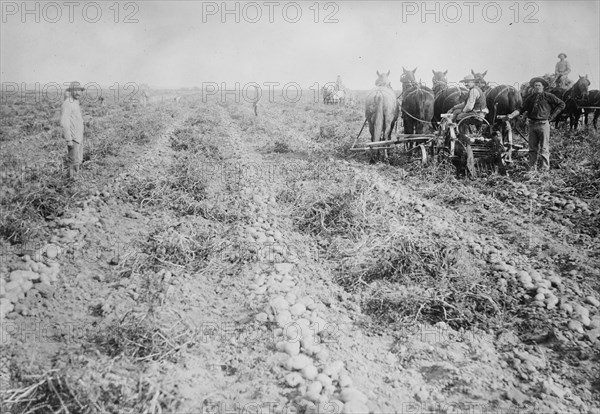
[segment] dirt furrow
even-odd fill
[[[257,118],[248,104],[230,102],[202,102],[192,97],[160,108],[152,104],[145,112],[135,112],[136,122],[156,122],[157,134],[132,130],[130,110],[118,131],[136,138],[118,149],[97,138],[86,169],[97,175],[72,197],[78,202],[50,226],[61,269],[56,281],[38,300],[7,314],[10,331],[2,345],[11,354],[2,370],[6,383],[26,385],[24,378],[44,378],[34,391],[38,401],[60,395],[70,404],[87,406],[91,412],[291,412],[308,413],[477,412],[506,411],[578,413],[595,410],[599,325],[595,240],[582,234],[586,218],[596,219],[593,204],[517,178],[483,178],[475,184],[457,180],[440,166],[422,169],[368,163],[360,157],[348,157],[348,141],[363,122],[361,110],[279,102],[263,106]],[[24,257],[9,263],[3,271],[41,267]],[[53,329],[43,330],[31,330],[31,321]],[[118,117],[122,110],[114,107],[107,119]],[[15,369],[16,364],[34,366],[36,370]],[[551,203],[551,214],[536,215]],[[59,384],[61,394],[46,385]]]

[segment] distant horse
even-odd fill
[[[403,73],[400,79],[402,83],[402,103],[401,108],[405,134],[423,133],[423,127],[425,123],[430,125],[433,115],[434,92],[431,89],[416,82],[415,77],[416,68],[412,71],[407,70],[403,67]]]
[[[327,84],[323,86],[323,100],[324,104],[344,104],[345,94],[344,90],[338,90],[337,86],[333,84]]]
[[[554,88],[550,89],[550,92],[565,102],[566,105],[564,110],[556,117],[555,126],[557,129],[561,118],[565,118],[568,117],[570,122],[570,130],[577,129],[579,120],[581,114],[580,103],[582,107],[588,99],[588,90],[590,82],[587,76],[579,76],[579,78],[570,89]]]
[[[149,99],[149,95],[147,91],[146,90],[142,90],[141,95],[140,102],[143,107],[146,107],[148,103]]]
[[[582,106],[589,107],[600,107],[600,90],[589,90],[587,98],[582,104]],[[593,120],[592,122],[593,126],[597,131],[597,121],[600,116],[600,109],[584,109],[584,123],[587,128],[588,122],[588,115],[593,112],[594,114]]]
[[[389,80],[390,70],[386,73],[382,73],[376,72],[378,77],[375,83],[375,87],[367,94],[365,105],[365,115],[368,122],[372,142],[377,142],[383,140],[391,140],[391,135],[398,118],[399,112],[399,107],[395,93]],[[370,162],[374,164],[375,160],[372,154]],[[387,160],[387,150],[384,150],[384,156]],[[376,151],[376,158],[379,158],[379,151]]]
[[[465,88],[460,86],[448,86],[448,84],[446,76],[448,71],[440,72],[432,70],[434,76],[432,80],[435,99],[434,98],[432,124],[435,129],[441,120],[441,115],[449,111],[453,106],[466,100],[469,91]]]

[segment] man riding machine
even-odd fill
[[[470,130],[470,125],[474,125],[478,130],[484,122],[485,124],[485,117],[487,113],[489,113],[486,102],[486,98],[481,88],[477,86],[474,76],[470,74],[460,81],[465,84],[469,91],[466,100],[458,104],[451,108],[448,113],[453,115],[449,120],[456,122],[459,126],[459,133],[466,135]]]

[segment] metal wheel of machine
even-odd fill
[[[481,121],[481,129],[486,128],[491,128],[491,127],[487,120],[484,118],[478,115],[470,115],[466,117],[457,122],[457,129],[460,133],[461,129],[461,125],[466,125],[467,127],[470,125],[464,124],[467,121],[474,119]]]
[[[417,144],[415,145],[406,146],[400,155],[402,159],[402,163],[406,164],[417,165],[426,165],[429,159],[426,146],[423,144]]]

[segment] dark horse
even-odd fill
[[[565,109],[556,118],[555,123],[555,127],[558,128],[560,119],[568,117],[570,121],[570,130],[577,129],[579,120],[581,113],[580,105],[583,106],[588,99],[588,89],[590,82],[587,76],[579,76],[579,78],[570,89],[554,88],[550,89],[550,92],[565,102]]]
[[[400,78],[402,85],[402,103],[401,108],[405,134],[423,133],[423,128],[424,124],[430,124],[433,114],[433,109],[434,95],[431,89],[416,82],[415,77],[416,67],[412,72],[403,68],[403,73]]]
[[[499,85],[487,91],[486,96],[486,102],[489,112],[486,116],[486,120],[494,131],[499,131],[502,137],[502,142],[509,145],[509,149],[508,160],[511,161],[512,145],[513,144],[511,131],[515,130],[518,122],[517,118],[504,122],[498,122],[497,116],[508,115],[517,110],[521,110],[523,103],[523,99],[519,90],[512,86],[506,85]],[[505,124],[509,121],[509,125]]]
[[[441,114],[448,112],[453,106],[466,100],[468,94],[468,90],[461,86],[455,85],[448,86],[446,75],[448,71],[440,72],[432,71],[434,75],[432,80],[435,99],[434,99],[432,123],[433,127],[436,128],[441,120]]]
[[[499,85],[486,92],[486,102],[489,112],[486,116],[486,119],[490,125],[493,125],[499,115],[509,115],[516,110],[522,109],[523,99],[519,90],[512,86],[508,85]]]
[[[510,85],[499,85],[491,87],[484,77],[487,73],[487,69],[484,73],[475,73],[472,69],[471,72],[476,79],[477,83],[482,89],[486,98],[486,105],[489,111],[485,118],[488,124],[494,129],[498,116],[508,115],[516,110],[520,110],[523,104],[523,100],[522,91]],[[512,145],[511,138],[509,134],[508,127],[504,122],[499,124],[496,130],[502,134],[503,142],[509,140],[508,144]],[[518,120],[516,118],[510,121],[510,128],[514,129]]]
[[[488,83],[484,78],[487,73],[487,70],[481,73],[475,73],[473,69],[471,69],[471,72],[475,79],[475,81],[476,85],[480,87],[484,93],[484,94],[488,92],[490,88],[490,87]]]
[[[371,136],[371,141],[374,142],[385,140],[391,140],[391,134],[397,120],[399,113],[399,108],[395,93],[391,86],[389,78],[390,71],[381,74],[377,71],[378,78],[375,83],[376,87],[370,91],[366,98],[365,109],[365,115],[369,125],[369,129]],[[375,160],[372,155],[370,162],[374,164]],[[387,160],[387,150],[384,150],[384,156]],[[379,151],[376,151],[376,158],[379,158]]]
[[[486,105],[489,112],[485,117],[487,122],[491,125],[495,122],[497,117],[501,115],[507,115],[522,107],[523,99],[521,95],[521,91],[510,85],[499,85],[492,87],[484,78],[487,73],[487,70],[482,73],[475,73],[471,68],[471,72],[475,78],[475,82],[482,90],[486,99]]]
[[[441,115],[448,112],[454,106],[459,103],[465,102],[468,95],[468,89],[459,84],[448,86],[446,75],[448,71],[432,71],[434,75],[432,79],[435,96],[434,107],[434,116],[431,123],[437,128],[441,119]],[[455,138],[451,138],[450,130],[446,130],[445,135],[445,143],[449,148],[451,140],[457,139],[459,143],[454,148],[454,156],[451,161],[455,167],[459,176],[464,175],[472,177],[476,175],[473,152],[471,147],[469,138],[463,133],[459,131]]]
[[[589,90],[588,93],[587,99],[584,101],[582,106],[589,107],[595,107],[600,108],[600,90]],[[597,121],[600,116],[600,109],[584,109],[584,123],[586,127],[588,124],[588,114],[594,112],[594,115],[592,123],[595,130],[597,130]]]

